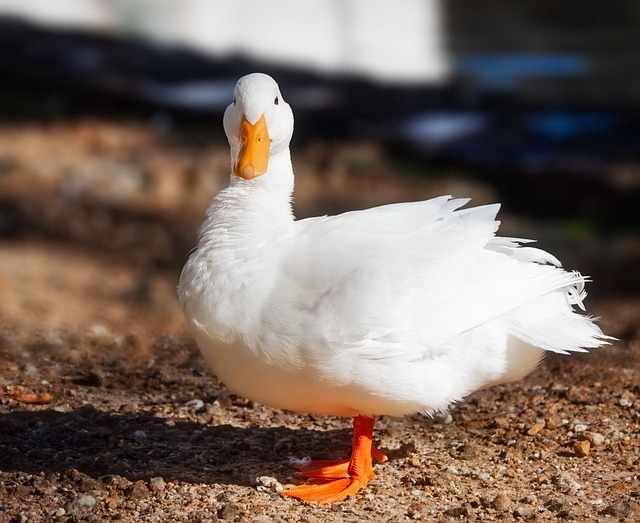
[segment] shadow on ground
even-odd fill
[[[34,412],[22,411],[11,412],[0,417],[1,449],[0,467],[4,471],[18,471],[30,474],[64,472],[73,468],[94,478],[110,475],[120,475],[132,481],[160,476],[167,481],[211,484],[216,483],[242,485],[251,485],[257,475],[278,475],[282,481],[292,474],[286,463],[289,457],[308,455],[323,442],[322,447],[334,449],[332,455],[315,457],[344,457],[349,451],[350,436],[348,430],[321,431],[278,427],[239,428],[228,424],[209,426],[186,420],[157,417],[151,413],[121,414],[103,412],[92,407],[85,407],[66,413],[47,410]]]

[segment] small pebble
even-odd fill
[[[602,434],[595,432],[589,432],[587,436],[592,446],[599,446],[603,444],[605,440],[604,436]]]
[[[527,519],[531,518],[533,516],[534,510],[532,507],[528,506],[524,505],[526,506],[519,506],[514,510],[513,515],[520,518]]]
[[[240,499],[237,493],[231,490],[226,490],[216,496],[216,500],[221,503],[237,503]]]
[[[580,423],[576,423],[573,427],[573,431],[577,433],[579,433],[584,432],[588,430],[588,426],[586,424]]]
[[[510,498],[506,494],[502,493],[496,496],[493,500],[491,504],[495,509],[502,512],[507,511],[510,507],[512,502]]]
[[[156,492],[156,493],[164,491],[166,488],[166,484],[163,478],[159,476],[150,479],[150,485],[151,491]]]
[[[195,398],[190,400],[185,403],[181,410],[189,410],[198,411],[204,408],[204,403],[203,399]]]
[[[99,324],[94,324],[89,327],[89,334],[96,337],[106,337],[110,335],[108,328],[103,325]]]
[[[508,419],[506,418],[501,417],[497,417],[494,419],[494,423],[497,428],[508,429],[510,425]]]
[[[448,412],[438,412],[434,414],[433,418],[435,423],[437,423],[445,425],[451,424],[453,421],[452,415]]]
[[[240,509],[237,505],[233,504],[225,504],[218,509],[217,514],[219,518],[230,521],[235,521],[236,517],[240,515]]]
[[[140,430],[136,430],[132,435],[133,439],[138,440],[142,440],[146,439],[147,435],[144,431]]]
[[[76,502],[76,505],[80,508],[92,508],[96,505],[97,501],[93,496],[87,495],[81,495]]]
[[[640,508],[637,503],[620,500],[608,506],[602,511],[602,515],[611,515],[615,517],[620,519],[631,518],[631,516],[638,515],[640,512]],[[638,521],[635,518],[634,521]]]
[[[556,489],[560,491],[565,493],[569,493],[577,491],[582,489],[582,485],[581,485],[569,474],[565,472],[562,472],[555,477],[554,484]]]
[[[590,444],[589,440],[580,440],[575,443],[573,448],[574,452],[577,457],[585,457],[589,454],[590,450]]]
[[[549,483],[549,477],[545,474],[540,474],[536,479],[536,481],[538,484]]]
[[[533,436],[537,434],[544,428],[545,428],[545,423],[535,423],[528,429],[527,434],[531,436]]]
[[[133,499],[142,499],[146,498],[150,496],[150,492],[146,485],[142,480],[137,480],[139,481],[134,482],[128,490],[129,496]]]
[[[284,487],[276,478],[268,476],[258,476],[255,481],[257,490],[263,492],[269,490],[275,490],[276,492],[280,492],[284,491]]]
[[[611,488],[613,491],[618,492],[626,492],[627,490],[627,486],[624,484],[626,483],[618,482],[614,484],[613,484]]]
[[[72,501],[66,502],[65,507],[66,513],[73,514],[80,512],[84,512],[89,511],[94,508],[98,501],[93,496],[87,495],[81,495],[76,499]]]

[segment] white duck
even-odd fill
[[[182,271],[178,292],[185,314],[202,353],[223,382],[238,393],[269,406],[301,412],[354,417],[354,444],[351,458],[338,463],[314,462],[302,467],[304,477],[314,478],[316,484],[293,487],[284,494],[321,503],[340,501],[367,485],[374,476],[371,459],[386,459],[372,444],[374,416],[440,411],[479,388],[520,379],[535,368],[546,351],[561,353],[599,347],[609,340],[588,316],[575,313],[574,306],[582,307],[585,279],[577,272],[564,272],[556,258],[544,251],[523,245],[529,241],[495,237],[499,222],[494,219],[500,205],[460,209],[468,200],[444,196],[421,202],[395,204],[334,216],[295,220],[291,205],[294,180],[289,148],[294,118],[275,81],[265,74],[251,74],[238,80],[233,99],[224,116],[224,127],[231,146],[232,170],[230,186],[215,196],[199,233],[199,244]]]

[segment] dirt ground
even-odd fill
[[[276,411],[233,394],[210,373],[186,330],[175,295],[180,266],[191,246],[204,204],[225,181],[228,163],[226,145],[196,146],[155,135],[143,126],[96,122],[49,125],[18,125],[0,130],[0,521],[23,523],[45,521],[201,522],[482,521],[639,521],[640,506],[640,297],[609,297],[602,290],[586,303],[605,331],[621,341],[591,353],[550,357],[524,381],[479,392],[432,420],[421,416],[378,419],[374,438],[390,460],[375,467],[377,478],[360,494],[334,506],[320,507],[281,497],[278,492],[296,480],[288,463],[289,457],[338,458],[348,456],[351,441],[350,420]],[[298,154],[296,204],[303,215],[447,193],[473,196],[477,204],[493,199],[492,189],[473,182],[397,180],[375,150],[365,145],[327,151],[324,144],[312,144]],[[508,235],[525,223],[514,218],[503,223]]]

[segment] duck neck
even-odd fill
[[[224,238],[229,241],[236,241],[244,243],[265,243],[275,235],[284,236],[292,226],[294,219],[292,208],[292,197],[294,182],[293,171],[288,148],[270,158],[269,167],[266,173],[251,180],[245,180],[232,174],[229,187],[219,192],[207,212],[207,218],[201,232],[201,240],[207,240],[208,233],[214,233],[217,239]]]
[[[291,213],[291,199],[294,186],[294,178],[292,165],[290,157],[289,148],[271,156],[267,171],[263,174],[251,180],[246,180],[232,174],[230,181],[230,188],[234,188],[238,189],[239,193],[244,195],[251,199],[256,199],[267,198],[272,207],[285,206]]]

